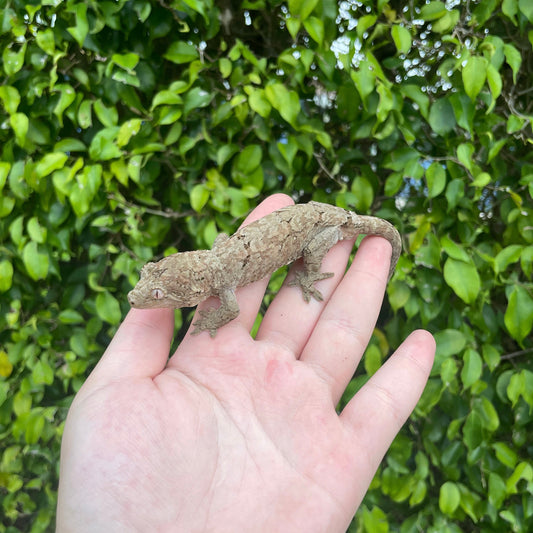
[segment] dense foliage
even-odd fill
[[[531,157],[533,106],[533,3],[528,0],[387,1],[383,0],[246,0],[239,2],[204,0],[124,0],[89,2],[74,0],[6,0],[0,8],[1,81],[0,86],[0,531],[53,531],[60,437],[68,405],[129,308],[125,297],[145,260],[175,251],[210,246],[219,231],[233,232],[243,216],[267,194],[283,190],[300,202],[313,198],[390,219],[403,234],[405,249],[388,291],[388,302],[360,372],[345,395],[344,402],[411,330],[422,326],[436,334],[439,349],[430,381],[413,417],[395,441],[349,531],[388,532],[532,531],[533,527],[533,372],[531,358],[533,351],[533,164]]]

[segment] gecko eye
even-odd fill
[[[151,294],[153,299],[158,300],[163,299],[164,297],[164,293],[162,289],[156,288],[157,289],[153,289]]]

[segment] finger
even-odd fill
[[[321,272],[333,272],[333,277],[318,281],[315,285],[322,295],[324,300],[318,301],[314,298],[309,302],[305,302],[300,288],[288,284],[292,278],[293,268],[302,268],[297,264],[291,269],[282,287],[270,305],[265,314],[257,335],[256,340],[267,340],[286,347],[298,358],[307,342],[326,304],[338,285],[344,274],[354,242],[353,240],[344,240],[335,245],[324,257],[321,267]]]
[[[168,359],[174,325],[174,312],[169,309],[131,309],[116,333],[103,356],[87,380],[88,386],[92,383],[100,383],[126,377],[153,377],[159,374],[164,368]]]
[[[355,371],[373,332],[380,310],[387,281],[392,247],[385,239],[378,237],[366,237],[361,243],[353,262],[323,311],[310,338],[301,355],[300,360],[312,366],[315,370],[330,386],[333,404],[337,403]]]
[[[238,316],[234,320],[227,324],[227,331],[234,335],[234,327],[249,333],[257,316],[269,279],[269,276],[263,279],[243,287],[237,288],[236,293],[240,311]],[[294,203],[290,197],[284,194],[276,194],[269,197],[262,202],[250,213],[241,226],[245,226],[280,208]],[[218,298],[212,297],[201,303],[198,307],[193,320],[193,324],[199,317],[197,312],[213,307],[218,307],[219,303]],[[196,337],[191,338],[208,340],[209,336],[207,332],[203,332]],[[225,326],[217,331],[217,335],[224,335]],[[187,336],[190,340],[193,327],[189,328]]]
[[[419,330],[412,333],[391,357],[370,379],[341,412],[341,419],[361,450],[368,450],[368,453],[359,457],[361,473],[367,477],[365,481],[369,484],[380,462],[399,430],[415,407],[423,391],[433,364],[435,349],[435,342],[430,332]]]

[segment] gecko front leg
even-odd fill
[[[225,289],[218,294],[221,305],[217,308],[213,307],[199,311],[200,317],[197,321],[193,323],[194,329],[191,335],[196,335],[205,330],[209,331],[211,337],[215,336],[217,329],[226,324],[238,316],[239,312],[239,306],[233,289]]]
[[[324,273],[320,272],[322,261],[324,257],[331,247],[339,241],[342,237],[341,230],[337,227],[327,227],[316,234],[305,247],[302,252],[303,264],[303,270],[296,271],[293,280],[289,282],[289,286],[297,286],[301,288],[304,300],[308,303],[312,297],[319,301],[324,300],[320,291],[313,285],[318,281],[332,277],[334,274],[331,272]]]

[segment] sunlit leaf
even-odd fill
[[[473,303],[478,296],[481,284],[481,280],[478,272],[476,268],[473,264],[462,261],[450,257],[445,261],[443,272],[445,281],[464,302],[468,304]]]
[[[533,326],[533,299],[526,289],[517,284],[512,290],[508,299],[508,303],[504,318],[505,324],[509,332],[513,338],[520,342],[524,340],[531,331]]]

